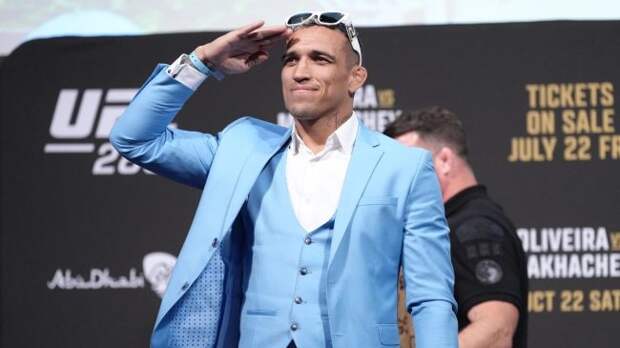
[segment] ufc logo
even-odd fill
[[[116,120],[125,110],[139,89],[118,89],[87,89],[82,91],[75,89],[62,89],[59,94],[50,127],[50,135],[55,139],[45,145],[43,151],[47,154],[87,154],[96,153],[97,157],[92,165],[91,174],[96,175],[133,175],[143,172],[148,174],[152,173],[122,158],[109,142],[96,142],[95,139],[107,139]]]
[[[83,139],[89,137],[92,133],[98,118],[98,123],[94,134],[95,138],[107,138],[115,121],[124,111],[129,103],[138,91],[138,89],[108,89],[105,93],[105,98],[103,89],[86,89],[81,93],[76,89],[62,89],[59,94],[52,120],[50,128],[50,132],[51,136],[57,139]]]

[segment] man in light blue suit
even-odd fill
[[[430,154],[424,150],[407,148],[382,135],[366,128],[353,113],[353,96],[367,77],[356,32],[345,13],[302,13],[291,17],[285,27],[264,28],[262,21],[228,33],[180,57],[171,66],[159,65],[113,128],[110,140],[124,157],[159,174],[203,190],[197,211],[160,307],[151,342],[152,347],[367,347],[398,346],[400,342],[397,321],[397,291],[399,268],[403,265],[406,282],[407,307],[413,316],[417,347],[457,347],[457,328],[448,232],[442,201]],[[267,47],[281,39],[287,40],[281,76],[285,105],[296,121],[290,129],[248,117],[235,121],[217,135],[168,128],[176,113],[207,77],[245,72],[268,59]]]

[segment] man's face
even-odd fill
[[[299,29],[292,34],[287,43],[287,49],[283,59],[283,66],[281,74],[284,103],[288,111],[299,120],[310,120],[329,115],[348,116],[352,108],[352,99],[349,92],[351,76],[353,67],[350,61],[350,49],[348,40],[341,31],[316,25]]]

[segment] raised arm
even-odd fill
[[[186,55],[182,55],[172,66],[159,65],[145,83],[111,131],[110,140],[119,153],[131,161],[150,170],[179,182],[200,188],[204,185],[212,161],[218,146],[219,137],[204,133],[180,130],[168,127],[174,118],[199,85],[208,77],[208,73],[194,64]],[[197,47],[194,52],[195,56],[212,71],[230,74],[245,72],[268,59],[267,47],[286,37],[290,33],[284,26],[263,28],[263,22],[257,22],[222,35],[213,41]]]

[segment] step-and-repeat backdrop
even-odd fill
[[[379,131],[402,111],[432,105],[444,105],[462,117],[469,136],[472,162],[479,178],[514,220],[528,256],[529,290],[529,340],[531,347],[617,347],[620,341],[620,141],[617,100],[620,83],[620,22],[549,22],[545,23],[381,28],[360,30],[369,80],[356,96],[355,107],[366,125]],[[119,157],[107,140],[110,129],[157,62],[171,62],[179,55],[217,36],[217,32],[116,38],[66,38],[29,42],[4,60],[0,71],[1,161],[1,342],[3,347],[145,347],[163,291],[195,209],[199,192],[152,175]],[[222,83],[210,79],[192,98],[176,120],[177,127],[215,133],[240,115],[253,115],[282,124],[289,122],[280,93],[280,50],[271,61],[246,74],[227,77]]]

